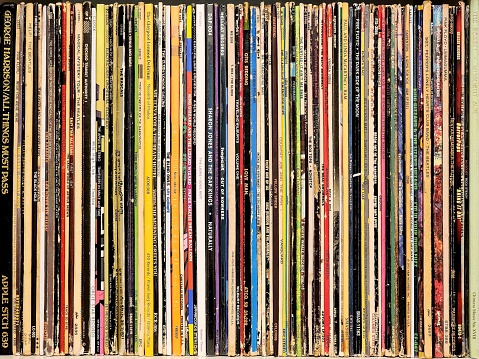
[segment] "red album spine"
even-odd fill
[[[65,279],[66,273],[65,263],[66,231],[66,205],[67,167],[67,140],[66,125],[67,121],[66,104],[66,78],[67,62],[66,35],[66,25],[67,19],[66,4],[62,4],[61,34],[62,44],[62,90],[61,129],[61,174],[60,185],[61,189],[60,200],[60,312],[59,353],[65,353],[65,328],[66,296]]]
[[[240,98],[239,111],[239,122],[240,154],[239,158],[240,188],[239,199],[240,211],[239,215],[240,223],[240,295],[240,347],[241,354],[244,355],[245,343],[245,336],[244,309],[245,298],[244,294],[245,284],[245,270],[244,266],[245,250],[245,244],[244,240],[245,236],[244,200],[244,179],[243,175],[244,171],[244,156],[241,155],[244,153],[244,69],[243,48],[244,40],[243,36],[244,30],[244,15],[241,7],[240,20],[239,43],[239,94]]]

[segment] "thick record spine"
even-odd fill
[[[12,4],[5,4],[1,6],[0,15],[3,24],[2,29],[0,50],[2,58],[2,76],[4,83],[2,101],[2,164],[1,170],[2,176],[2,183],[0,195],[0,205],[3,210],[0,219],[1,226],[5,229],[6,240],[4,253],[6,260],[2,262],[1,272],[3,293],[7,293],[2,296],[2,311],[4,320],[1,331],[2,337],[2,346],[1,353],[4,355],[9,354],[13,354],[13,308],[12,301],[14,293],[12,272],[13,236],[12,210],[13,206],[13,183],[14,179],[13,166],[15,161],[14,156],[14,92],[15,48],[16,28],[15,24],[16,18],[16,5]]]
[[[207,194],[206,221],[207,225],[206,262],[206,324],[206,351],[208,355],[212,355],[215,351],[215,302],[214,298],[215,292],[215,275],[214,224],[214,139],[214,48],[214,8],[213,4],[208,4],[206,10],[206,56],[207,60],[206,71],[206,82],[207,86],[206,99],[206,119],[207,139],[206,143],[207,151]]]
[[[23,188],[22,184],[23,180],[22,170],[24,162],[23,150],[24,146],[23,100],[24,58],[25,20],[25,4],[18,4],[16,8],[15,66],[14,89],[14,116],[13,129],[14,133],[13,142],[13,174],[12,189],[13,193],[12,234],[13,245],[12,250],[12,323],[12,354],[17,354],[21,353],[22,347],[22,326],[21,322],[22,304],[22,274],[23,220],[22,208]]]
[[[144,195],[144,236],[144,253],[140,252],[140,256],[144,256],[144,270],[145,276],[144,287],[145,327],[144,338],[144,345],[145,355],[150,356],[154,355],[154,295],[153,272],[153,257],[154,253],[153,234],[153,215],[154,211],[153,204],[153,162],[154,126],[153,122],[154,110],[154,71],[153,64],[154,60],[153,53],[153,15],[153,4],[145,4],[144,20],[145,24],[144,29],[144,41],[145,47],[144,54],[145,58],[144,67],[144,104],[144,128],[143,132],[144,140],[144,151],[145,155],[144,166],[144,177],[145,185],[143,189]]]

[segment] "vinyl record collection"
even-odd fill
[[[26,3],[0,5],[1,111],[1,162],[0,227],[2,231],[1,273],[1,354],[48,355],[74,354],[308,356],[396,356],[427,357],[479,356],[479,267],[474,262],[479,254],[479,221],[468,213],[479,214],[479,143],[479,54],[479,0],[449,4],[384,5],[343,3],[207,4],[162,4]]]

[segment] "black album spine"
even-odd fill
[[[361,187],[360,176],[353,176],[353,216],[352,220],[353,224],[353,251],[354,255],[353,268],[354,282],[353,286],[354,300],[354,319],[353,354],[361,354],[362,347],[361,340],[361,303],[360,299],[361,287],[361,270],[360,265],[361,261],[360,252],[361,245],[360,241],[361,231],[360,215]],[[355,140],[361,137],[360,119],[360,81],[361,77],[360,68],[360,55],[361,17],[360,12],[361,10],[359,6],[355,6],[353,21],[354,27],[353,31],[354,35],[353,50],[353,85],[354,96],[352,113],[353,119],[352,124],[353,136]],[[352,145],[353,159],[352,168],[353,174],[361,173],[360,141],[353,140]]]
[[[134,42],[133,6],[127,4],[125,14],[125,54],[125,121],[124,137],[125,145],[125,197],[127,200],[125,202],[125,268],[135,268],[134,253],[134,203],[135,199],[134,188],[134,105],[133,97],[134,81]],[[135,312],[134,304],[135,300],[135,274],[133,270],[127,270],[125,277],[125,348],[125,353],[134,354]]]
[[[1,122],[2,134],[2,157],[0,169],[1,175],[0,200],[0,207],[2,211],[0,215],[0,226],[6,238],[12,238],[13,230],[12,211],[2,209],[13,209],[13,167],[14,159],[13,155],[14,133],[13,129],[14,109],[13,103],[14,99],[15,58],[16,4],[1,4],[0,11],[0,18],[2,22],[2,30],[0,36],[0,54],[2,62],[2,95],[0,100],[2,116]],[[2,316],[2,324],[1,329],[2,343],[0,350],[1,355],[13,355],[13,307],[12,294],[14,290],[12,278],[12,266],[13,244],[12,240],[5,240],[2,249],[5,260],[1,260],[0,271],[2,282],[2,302],[1,306]]]
[[[90,352],[90,338],[89,334],[90,308],[90,271],[90,227],[92,224],[88,212],[90,211],[91,195],[90,187],[92,186],[90,173],[89,172],[91,160],[90,156],[91,152],[91,120],[91,80],[92,60],[91,56],[92,32],[91,3],[85,2],[83,6],[83,64],[82,79],[83,83],[82,90],[82,119],[83,131],[82,142],[83,153],[82,157],[83,177],[82,181],[83,187],[83,209],[85,213],[82,217],[82,230],[83,234],[82,239],[82,281],[81,285],[82,301],[82,343],[85,353]]]
[[[55,352],[59,351],[60,343],[60,302],[61,284],[60,280],[61,276],[60,270],[61,266],[60,258],[61,252],[61,217],[60,213],[61,209],[61,138],[62,127],[61,129],[63,103],[62,98],[62,88],[65,80],[62,71],[62,51],[67,51],[63,48],[62,39],[62,5],[58,3],[55,7],[55,45],[55,82],[56,86],[55,105],[54,144],[54,172],[55,192],[54,196],[55,214],[55,238],[56,242],[55,249],[54,272],[55,277],[54,302],[54,321],[55,325],[54,332],[54,344]],[[57,85],[62,83],[62,86]]]
[[[207,304],[206,309],[206,337],[207,355],[215,355],[215,278],[214,225],[214,207],[213,202],[214,194],[214,162],[213,158],[214,146],[213,140],[214,134],[214,67],[214,8],[213,4],[208,4],[206,8],[206,34],[206,57],[207,61],[206,70],[206,84],[207,88],[206,101],[207,108],[206,121],[207,127],[206,131],[207,135],[207,141],[206,145],[207,149],[207,205],[206,212],[207,220],[206,277],[206,290],[207,296],[206,300]]]

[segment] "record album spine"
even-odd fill
[[[134,185],[134,112],[133,104],[134,68],[134,21],[133,6],[127,5],[125,9],[125,125],[124,130],[125,172],[124,176],[125,180],[125,242],[124,246],[125,254],[125,268],[134,268],[135,264],[134,251],[134,228],[135,224],[134,211],[135,202]],[[135,333],[134,326],[135,321],[134,302],[134,270],[128,270],[125,274],[125,354],[134,354],[134,337]]]
[[[16,6],[16,29],[15,48],[14,105],[13,130],[15,134],[13,138],[13,172],[12,189],[13,193],[12,234],[13,245],[12,250],[12,341],[12,354],[16,354],[21,353],[22,345],[22,326],[21,321],[22,305],[22,264],[23,224],[22,205],[23,191],[22,182],[23,180],[22,171],[24,160],[23,152],[24,146],[23,97],[24,59],[23,60],[24,50],[25,26],[25,4],[20,4]]]
[[[186,15],[186,119],[187,123],[186,130],[186,160],[187,164],[186,169],[186,186],[187,216],[186,229],[188,245],[187,274],[185,277],[187,281],[187,296],[185,296],[186,307],[188,311],[187,315],[188,331],[188,346],[190,355],[193,354],[193,287],[194,284],[193,279],[193,186],[193,172],[192,168],[193,164],[193,95],[193,45],[192,32],[193,21],[192,7],[188,5]]]
[[[144,194],[145,205],[144,210],[145,223],[144,224],[145,237],[144,252],[144,266],[145,279],[144,284],[145,300],[144,304],[145,310],[145,328],[144,347],[146,357],[154,355],[154,300],[153,265],[154,246],[153,229],[154,214],[153,201],[153,162],[154,126],[153,122],[154,110],[154,71],[153,64],[154,60],[153,47],[153,23],[154,19],[153,4],[145,4],[145,39],[145,53],[144,73],[145,83],[144,90],[145,100],[144,143],[145,147],[144,176],[145,181]]]
[[[430,2],[426,1],[424,4],[423,50],[423,63],[424,105],[424,156],[423,175],[424,181],[423,185],[424,197],[423,215],[424,243],[424,266],[423,268],[424,280],[424,354],[427,358],[432,356],[432,333],[433,329],[432,310],[432,274],[432,235],[433,231],[432,224],[432,178],[433,180],[432,168],[433,158],[432,160],[433,140],[431,137],[433,126],[433,121],[431,117],[433,113],[432,98],[432,60],[431,27],[432,7]]]
[[[2,277],[2,286],[5,294],[2,299],[2,306],[1,310],[4,315],[6,325],[2,325],[1,334],[3,339],[0,351],[2,355],[13,354],[13,292],[14,292],[12,275],[13,235],[12,210],[13,206],[14,158],[14,91],[15,69],[16,5],[12,4],[2,4],[0,11],[0,15],[3,24],[2,28],[1,39],[2,77],[7,86],[4,89],[2,99],[2,138],[2,165],[1,169],[2,177],[2,183],[0,195],[0,206],[4,209],[0,218],[0,226],[5,229],[5,235],[8,239],[5,244],[5,249],[4,254],[8,260],[2,261],[0,272]]]
[[[479,288],[479,279],[474,262],[470,260],[469,265],[469,331],[470,335],[469,342],[470,354],[473,358],[479,355],[479,339],[477,336],[477,321],[471,320],[471,318],[477,318],[477,295]],[[469,51],[470,60],[469,73],[470,78],[475,79],[479,74],[479,47],[476,41],[472,40],[479,36],[479,1],[470,1],[470,30]],[[469,117],[469,134],[470,138],[475,138],[478,134],[479,126],[479,120],[477,117],[479,114],[479,103],[478,82],[469,80],[469,85],[468,90],[470,94]],[[470,167],[469,172],[470,178],[477,177],[479,166],[479,150],[477,141],[470,141],[469,148],[469,163]],[[479,208],[479,194],[476,181],[471,181],[469,185],[469,212],[476,213]],[[469,242],[469,254],[479,253],[479,242],[471,240]],[[473,220],[469,222],[469,233],[477,233],[477,222]]]
[[[433,101],[432,105],[433,109],[433,162],[434,172],[433,177],[432,216],[433,260],[433,275],[434,281],[433,285],[434,297],[433,308],[434,306],[434,357],[444,357],[444,327],[443,314],[444,310],[443,303],[444,298],[443,275],[443,163],[443,132],[442,73],[443,69],[442,56],[442,39],[443,41],[442,28],[442,5],[433,5],[432,59],[433,67],[431,83],[433,87]]]
[[[83,55],[82,92],[82,121],[83,127],[82,146],[83,150],[82,159],[83,174],[82,187],[83,205],[84,213],[82,217],[82,234],[83,238],[82,249],[82,298],[86,298],[82,301],[82,342],[84,353],[90,353],[90,335],[89,331],[90,315],[90,305],[89,301],[90,295],[90,233],[91,223],[90,208],[92,194],[91,189],[92,184],[91,181],[90,171],[95,170],[90,167],[91,159],[90,160],[91,151],[91,136],[95,136],[91,131],[91,95],[92,47],[92,33],[91,4],[86,1],[83,5],[83,46],[82,51]]]
[[[250,250],[247,254],[250,258],[250,268],[251,268],[249,281],[250,285],[248,296],[250,300],[249,311],[249,321],[251,328],[250,340],[251,350],[250,355],[257,355],[258,321],[257,303],[258,295],[258,276],[259,272],[257,252],[257,238],[258,232],[257,219],[259,214],[257,210],[257,194],[259,189],[257,186],[257,171],[256,169],[258,160],[257,145],[257,123],[258,119],[257,108],[257,74],[256,51],[256,27],[260,25],[256,23],[257,7],[253,6],[250,9],[250,31],[249,52],[249,78],[248,82],[250,89],[250,106],[249,110],[250,116],[250,131],[245,132],[250,141],[250,147],[248,154],[250,165],[248,173],[248,187],[250,206],[249,224],[250,242]]]
[[[204,91],[198,91],[196,108],[198,113],[197,120],[197,131],[196,136],[197,146],[196,151],[197,155],[196,159],[197,181],[197,206],[199,209],[197,212],[197,265],[198,311],[198,355],[206,355],[207,351],[206,314],[206,302],[201,298],[206,298],[206,276],[198,274],[207,269],[206,264],[206,213],[206,163],[206,115],[206,97]],[[200,55],[205,53],[206,29],[206,6],[199,3],[196,7],[197,13],[196,21],[197,50],[196,65],[197,83],[202,84],[206,83],[205,75],[206,71],[205,57]]]
[[[348,355],[350,350],[349,303],[349,292],[350,288],[349,283],[349,201],[350,194],[349,189],[349,182],[350,178],[349,171],[349,80],[349,7],[348,3],[342,3],[341,24],[341,36],[342,64],[341,62],[342,76],[341,80],[342,88],[342,110],[342,189],[342,229],[341,244],[343,261],[342,259],[342,303],[341,312],[342,316],[341,333],[342,344],[341,351],[344,355]]]
[[[206,82],[207,86],[206,101],[206,119],[207,139],[206,143],[207,151],[207,179],[206,183],[207,193],[206,221],[207,225],[206,264],[206,324],[206,351],[209,356],[215,354],[215,333],[216,329],[215,318],[215,264],[214,235],[215,235],[214,226],[214,160],[213,156],[214,150],[214,55],[214,5],[209,3],[206,7],[206,56],[207,60],[206,71]]]
[[[181,158],[179,141],[181,124],[179,109],[179,93],[180,71],[179,67],[180,63],[179,54],[179,25],[180,15],[178,6],[171,6],[171,13],[171,102],[171,172],[171,226],[172,280],[172,329],[172,355],[181,355],[182,339],[180,309],[180,294],[181,288],[179,275],[180,267],[180,225],[181,215],[179,209],[179,204],[181,196],[180,169]]]
[[[276,357],[279,353],[278,331],[279,329],[279,274],[279,236],[278,183],[278,126],[279,119],[278,112],[278,63],[278,25],[277,21],[278,17],[278,8],[276,4],[273,4],[271,10],[271,69],[271,87],[273,96],[271,105],[272,109],[272,142],[271,165],[272,211],[271,220],[272,255],[272,281],[273,285],[272,292],[272,312],[273,324],[272,331],[273,353]]]
[[[232,4],[227,4],[227,77],[228,89],[227,108],[228,136],[227,141],[228,145],[227,154],[227,195],[230,199],[227,206],[228,218],[228,288],[228,308],[227,327],[228,339],[227,343],[228,351],[228,356],[234,356],[236,352],[236,259],[237,255],[236,248],[236,201],[231,200],[231,198],[236,198],[236,183],[235,164],[236,158],[235,141],[236,126],[235,117],[236,79],[235,72],[236,62],[235,39],[235,6]]]

